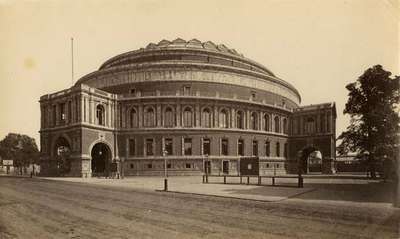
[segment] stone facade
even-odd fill
[[[157,44],[149,44],[146,48],[116,56],[102,65],[99,70],[83,77],[71,88],[41,97],[41,169],[43,175],[63,175],[90,177],[95,173],[108,174],[112,171],[110,164],[116,164],[119,175],[163,175],[166,165],[168,174],[185,175],[202,174],[207,166],[211,174],[239,174],[240,156],[258,156],[260,160],[260,174],[297,172],[299,153],[311,149],[322,153],[322,172],[331,172],[329,164],[335,156],[335,125],[336,113],[334,103],[314,105],[301,107],[299,94],[293,86],[277,77],[266,68],[242,56],[232,49],[210,42],[202,43],[196,40],[186,41],[179,39],[171,42],[164,40]]]

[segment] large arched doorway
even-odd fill
[[[99,177],[103,176],[107,177],[109,173],[109,167],[111,159],[111,151],[107,145],[103,143],[98,143],[93,146],[91,153],[91,162],[92,176],[96,176]]]
[[[57,170],[57,175],[62,176],[64,176],[71,172],[71,167],[71,157],[70,159],[71,151],[70,145],[68,142],[64,137],[60,137],[56,140],[54,148],[54,155],[56,160]]]
[[[320,150],[312,146],[303,149],[300,154],[300,168],[302,171],[302,173],[321,173],[322,171],[322,154]]]

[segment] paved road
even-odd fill
[[[253,238],[399,238],[400,210],[387,207],[361,207],[310,202],[303,200],[272,202],[261,202],[233,199],[147,191],[98,185],[38,179],[5,177],[0,177],[0,238]]]

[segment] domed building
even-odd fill
[[[218,45],[210,41],[204,42],[194,39],[187,41],[178,38],[172,41],[163,40],[156,44],[152,43],[143,48],[118,55],[104,62],[98,70],[80,78],[71,88],[40,97],[41,117],[41,170],[43,175],[62,175],[87,177],[105,175],[115,172],[121,175],[162,175],[166,168],[169,175],[194,175],[203,173],[237,175],[240,171],[240,159],[253,158],[259,161],[259,175],[274,173],[297,173],[298,167],[304,172],[331,172],[335,151],[335,128],[336,112],[334,103],[300,106],[301,96],[291,84],[279,78],[264,66],[245,57],[236,51],[222,44]],[[310,155],[321,155],[320,159],[316,158],[309,160]]]

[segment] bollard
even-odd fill
[[[299,188],[303,188],[303,178],[300,176],[298,179],[298,186]]]
[[[258,176],[258,185],[261,185],[261,178],[262,177]]]
[[[275,177],[272,177],[272,185],[275,186]]]
[[[242,176],[240,176],[240,184],[242,184]]]
[[[168,191],[168,181],[166,177],[164,180],[164,191]]]
[[[247,176],[247,184],[249,184],[249,176]]]
[[[202,175],[202,182],[204,185],[205,181],[205,175]]]
[[[224,184],[226,184],[226,176],[224,176]]]
[[[208,183],[208,175],[206,175],[206,183]]]

